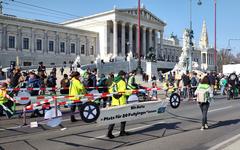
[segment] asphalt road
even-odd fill
[[[207,130],[201,131],[201,114],[199,106],[193,102],[183,102],[178,109],[173,109],[168,107],[166,112],[158,117],[134,121],[127,123],[127,130],[132,134],[129,136],[119,137],[119,125],[114,132],[117,137],[111,140],[105,137],[107,130],[107,126],[99,126],[96,124],[89,124],[79,121],[75,123],[71,123],[67,117],[64,117],[63,125],[68,129],[62,131],[60,127],[52,128],[47,127],[44,124],[37,128],[24,127],[20,127],[22,120],[15,118],[17,119],[8,120],[1,118],[0,125],[0,145],[2,149],[16,150],[29,150],[40,149],[45,150],[49,149],[54,150],[65,149],[102,150],[114,149],[143,150],[159,150],[188,150],[208,149],[240,133],[240,117],[239,113],[240,109],[240,99],[238,100],[227,101],[224,97],[217,96],[214,101],[210,106],[208,117],[210,128]]]

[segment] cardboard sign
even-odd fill
[[[157,116],[165,112],[168,102],[166,101],[151,101],[147,102],[143,102],[130,104],[122,106],[119,106],[101,109],[101,111],[100,115],[97,120],[97,123],[100,125],[104,125],[118,123],[125,121],[129,121],[146,118]]]

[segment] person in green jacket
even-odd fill
[[[118,92],[118,94],[113,94],[112,99],[111,107],[118,106],[126,105],[127,103],[126,94],[127,96],[126,84],[125,79],[126,73],[124,71],[120,71],[118,74],[118,76],[114,78],[112,85],[109,88],[109,92],[112,93]],[[110,124],[108,128],[107,137],[111,139],[115,137],[112,133],[112,132],[114,128],[115,124]],[[125,131],[126,122],[121,122],[120,136],[130,135],[129,134],[129,133]]]
[[[136,71],[137,70],[133,70],[130,75],[127,82],[127,89],[131,90],[135,90],[138,89],[138,86],[135,81]]]
[[[226,92],[224,92],[227,84],[227,80],[226,77],[222,77],[222,79],[220,80],[221,94],[222,95],[226,94],[224,93]]]
[[[14,112],[14,103],[10,100],[7,98],[7,85],[8,87],[7,83],[3,82],[4,83],[0,83],[0,116],[4,115],[3,114],[4,111],[6,115],[9,118],[11,118]]]
[[[202,125],[201,130],[208,129],[207,116],[208,109],[210,104],[209,102],[210,102],[213,96],[213,91],[209,83],[210,83],[208,78],[206,75],[201,81],[197,88],[195,92],[195,94],[197,97],[197,101],[199,104],[202,114]]]

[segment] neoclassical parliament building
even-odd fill
[[[46,21],[22,19],[14,16],[0,15],[0,66],[7,67],[12,63],[17,63],[22,66],[36,65],[40,62],[43,62],[48,65],[53,64],[60,65],[64,62],[74,61],[78,55],[80,56],[82,65],[83,64],[94,62],[97,57],[107,62],[111,59],[118,61],[124,60],[124,59],[131,50],[133,57],[138,56],[138,36],[141,37],[141,48],[140,52],[143,60],[146,56],[150,48],[153,48],[156,56],[160,63],[168,62],[172,68],[177,63],[182,51],[182,48],[178,38],[174,35],[167,39],[163,39],[164,29],[167,24],[142,6],[141,11],[141,22],[140,35],[138,33],[138,19],[137,8],[127,9],[120,9],[114,8],[113,10],[59,23],[51,23]],[[199,46],[196,43],[192,55],[193,61],[197,62],[202,69],[206,70],[210,70],[214,69],[213,58],[214,49],[209,47],[206,25],[204,21]]]

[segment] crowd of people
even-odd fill
[[[34,70],[27,72],[21,71],[20,67],[13,67],[7,77],[6,82],[2,82],[0,85],[0,115],[6,114],[9,119],[14,114],[15,104],[5,96],[7,94],[13,97],[17,95],[19,91],[7,91],[8,88],[40,88],[38,89],[28,91],[31,96],[35,96],[48,94],[53,95],[66,95],[75,96],[70,98],[71,101],[79,100],[78,94],[79,95],[91,92],[94,88],[92,87],[97,87],[99,93],[109,92],[114,93],[112,97],[102,97],[97,103],[103,107],[123,105],[128,104],[127,100],[131,93],[130,91],[144,88],[136,83],[135,77],[137,72],[134,70],[128,73],[121,71],[115,76],[113,72],[107,75],[101,74],[99,80],[97,77],[97,69],[90,69],[82,70],[80,66],[75,69],[71,68],[69,74],[64,74],[65,66],[64,66],[59,70],[63,78],[61,79],[60,84],[61,87],[59,93],[56,89],[52,89],[47,92],[46,90],[41,90],[41,88],[51,88],[57,86],[57,70],[54,66],[48,75],[45,67],[41,61],[36,72]],[[160,82],[163,82],[163,88],[167,97],[172,93],[177,92],[183,98],[191,100],[196,100],[199,104],[203,115],[201,131],[208,128],[207,119],[207,112],[212,98],[219,90],[222,95],[226,94],[228,87],[239,88],[239,77],[234,72],[229,76],[227,76],[213,72],[204,74],[195,72],[190,72],[186,71],[186,73],[181,73],[171,72],[164,74],[160,72],[159,77]],[[155,76],[151,76],[152,84],[152,89],[150,93],[143,93],[148,96],[148,100],[158,100],[158,94],[156,89],[157,85],[156,83],[157,77]],[[82,104],[80,101],[70,106],[72,114],[70,118],[72,122],[78,121],[74,116],[77,106],[79,111]],[[125,130],[126,122],[122,122],[120,136],[129,135]],[[114,138],[112,132],[115,124],[110,124],[108,130],[107,137]],[[44,116],[38,110],[34,110],[30,117]],[[143,74],[143,81],[148,82],[149,75]],[[232,79],[232,75],[236,75],[236,78]],[[31,105],[30,101],[27,105]]]
[[[229,87],[238,87],[240,84],[240,75],[237,75],[234,71],[232,74],[228,75],[224,75],[220,73],[219,74],[215,72],[205,73],[199,72],[201,73],[185,71],[187,72],[186,73],[182,73],[170,72],[166,74],[162,75],[163,74],[159,74],[159,80],[163,82],[163,88],[165,91],[165,95],[168,96],[168,94],[174,92],[178,91],[178,92],[184,99],[188,98],[190,100],[194,100],[195,98],[194,93],[201,80],[204,76],[207,76],[209,84],[213,90],[213,92],[214,96],[219,90],[221,95],[226,95]],[[233,81],[231,78],[232,75],[237,77]]]

